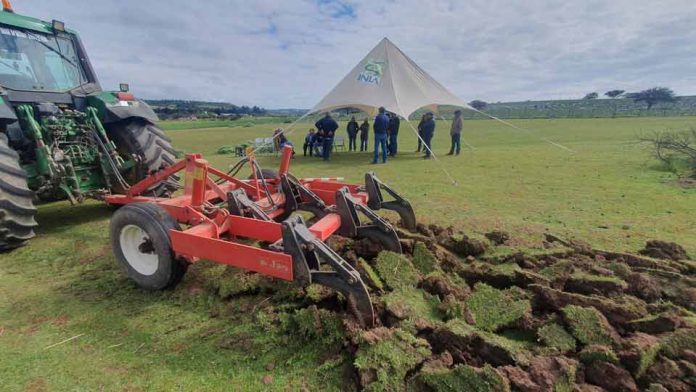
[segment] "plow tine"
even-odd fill
[[[368,205],[372,210],[387,209],[392,210],[398,213],[401,219],[402,226],[413,232],[416,228],[416,217],[410,202],[397,193],[397,192],[377,178],[373,171],[365,174],[365,187],[368,194]],[[388,193],[395,200],[387,201],[383,200],[382,190]]]
[[[255,203],[250,199],[248,197],[246,193],[243,189],[235,189],[227,193],[228,201],[228,210],[232,215],[243,216],[250,215],[257,219],[267,221],[271,221],[271,218]]]
[[[371,300],[366,287],[360,276],[359,272],[327,245],[315,237],[306,226],[301,216],[293,216],[282,223],[283,251],[292,256],[294,276],[295,281],[304,284],[317,283],[334,289],[343,294],[348,301],[349,307],[363,327],[370,327],[374,325],[374,312]],[[331,270],[322,270],[322,266],[329,266]]]
[[[289,173],[281,174],[281,189],[285,196],[286,203],[285,208],[290,211],[302,210],[310,212],[318,218],[324,217],[327,213],[327,205],[313,192],[302,184],[299,180]]]
[[[314,282],[334,289],[343,294],[347,301],[349,309],[359,322],[361,326],[368,328],[374,326],[375,318],[374,311],[370,297],[364,282],[359,278],[351,284],[337,277],[338,274],[334,272],[320,272],[313,273]]]
[[[402,254],[402,248],[396,231],[392,225],[378,215],[370,208],[358,202],[350,193],[348,188],[344,187],[336,191],[336,206],[337,212],[341,217],[341,226],[338,233],[347,237],[370,238],[377,240],[383,245],[385,249]],[[368,224],[362,224],[359,217],[358,212],[363,214],[372,222]]]

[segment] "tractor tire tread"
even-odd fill
[[[166,141],[171,143],[171,138],[166,135],[163,130],[155,126],[150,126],[149,125],[148,130],[156,135],[160,138],[165,140]]]
[[[8,251],[26,244],[28,240],[35,236],[34,228],[38,226],[35,217],[37,210],[34,205],[34,192],[29,189],[26,174],[19,164],[19,155],[9,147],[6,135],[0,133],[0,251]]]
[[[174,164],[176,160],[175,151],[170,144],[170,139],[166,137],[163,131],[153,124],[141,119],[132,119],[112,125],[110,131],[116,142],[141,158],[141,164],[134,179],[138,181],[155,172]],[[172,175],[169,179],[161,182],[149,190],[157,196],[162,196],[172,192],[178,187],[178,176]]]

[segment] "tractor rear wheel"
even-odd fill
[[[26,172],[19,165],[19,155],[9,146],[7,137],[4,133],[0,133],[0,251],[7,251],[25,245],[30,238],[34,237],[34,229],[37,225],[34,218],[37,211],[34,205],[34,192],[28,188]]]
[[[129,186],[142,180],[152,173],[172,165],[176,162],[176,153],[171,144],[171,139],[167,137],[162,129],[146,120],[136,118],[126,120],[107,126],[109,135],[115,143],[122,156],[135,157],[137,162],[135,166],[122,174]],[[172,175],[170,178],[152,187],[147,193],[160,197],[169,196],[178,186],[178,177]],[[112,187],[112,191],[116,193],[125,193],[127,189],[114,179]]]
[[[169,230],[181,230],[179,224],[160,206],[150,203],[136,203],[124,206],[115,212],[111,220],[110,233],[113,251],[119,263],[131,279],[141,288],[148,290],[159,290],[176,286],[182,279],[188,267],[188,263],[181,259],[177,258],[172,249]]]

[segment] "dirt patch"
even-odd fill
[[[248,334],[238,334],[240,335],[227,336],[220,338],[216,343],[216,347],[223,349],[229,349],[238,351],[243,352],[252,352],[254,348],[253,336]]]
[[[594,362],[585,369],[585,377],[588,382],[611,391],[638,391],[638,388],[630,373],[626,370],[614,364],[601,361]]]
[[[695,390],[696,337],[689,321],[696,278],[696,268],[677,244],[649,240],[642,255],[593,249],[590,244],[549,235],[544,239],[551,247],[537,254],[519,252],[501,256],[502,247],[491,253],[491,245],[516,243],[512,233],[492,232],[481,238],[434,225],[419,225],[415,233],[398,230],[404,254],[385,251],[379,241],[331,239],[328,244],[356,268],[368,286],[377,318],[376,327],[364,330],[350,313],[344,298],[320,285],[292,289],[257,276],[221,270],[214,274],[215,283],[205,288],[227,298],[256,295],[253,310],[261,327],[326,349],[326,361],[345,357],[353,374],[345,378],[352,388],[368,390],[454,390],[585,391],[618,390],[633,391],[659,385],[671,390]],[[252,336],[236,335],[217,339],[217,347],[248,352],[255,350]],[[255,304],[265,297],[263,306]]]
[[[492,231],[490,232],[485,234],[485,237],[495,245],[502,245],[506,243],[510,238],[510,237],[509,233],[502,231]]]
[[[669,242],[657,240],[651,240],[646,242],[646,247],[638,252],[641,254],[660,259],[668,259],[677,261],[681,260],[685,260],[689,258],[683,247],[673,242]]]
[[[25,390],[27,392],[43,392],[48,390],[48,388],[45,379],[41,377],[35,379],[28,384],[26,385]]]

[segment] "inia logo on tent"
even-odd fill
[[[378,61],[371,59],[367,59],[362,71],[357,75],[357,80],[364,83],[379,85],[381,80],[385,63],[384,61]]]

